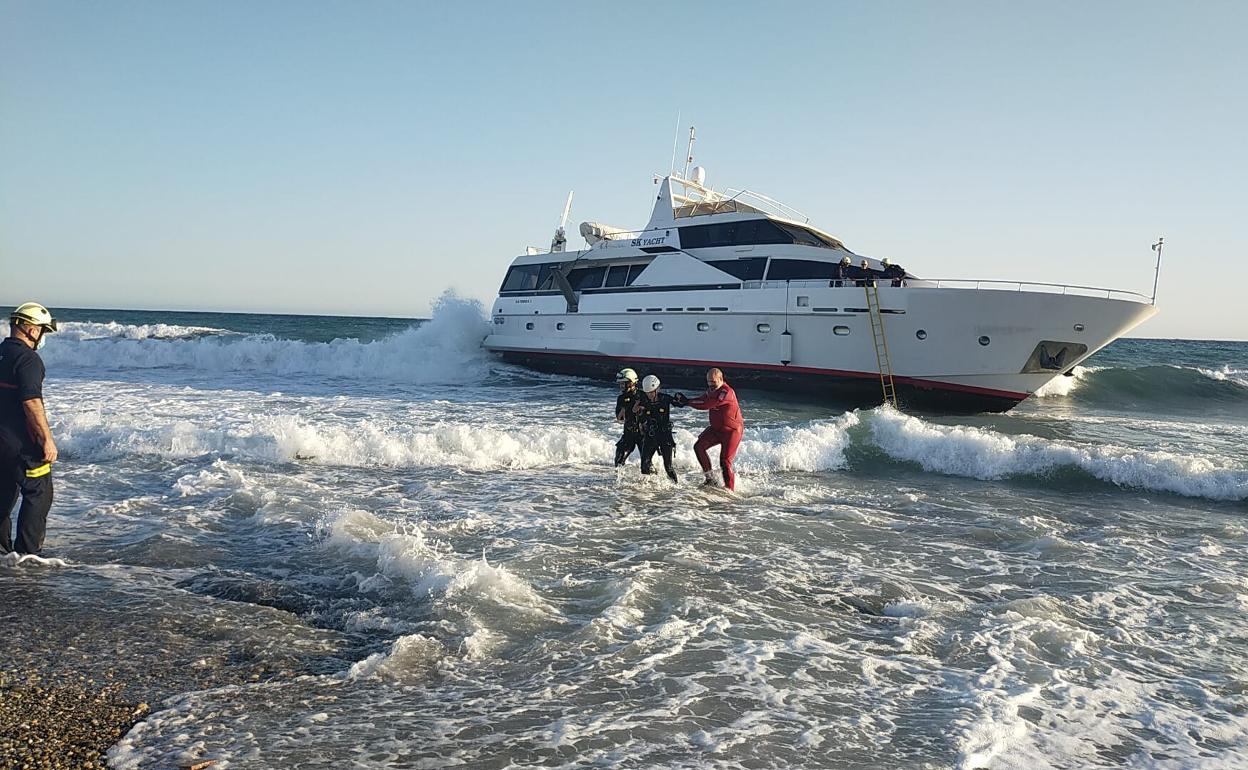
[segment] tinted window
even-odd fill
[[[834,270],[838,266],[834,263],[809,260],[785,259],[772,259],[767,275],[767,280],[814,279],[829,279],[834,277]]]
[[[768,219],[750,220],[684,227],[680,228],[681,248],[693,248],[738,245],[773,244],[788,243],[793,242],[793,236]]]
[[[583,267],[572,270],[568,276],[569,282],[574,290],[593,288],[599,288],[607,271],[607,266],[598,266],[594,267]]]
[[[630,265],[626,285],[631,286],[639,275],[643,272],[648,265],[642,264],[635,265]]]
[[[537,287],[540,290],[549,290],[557,288],[553,276],[553,271],[560,266],[560,263],[545,263],[540,266],[541,268],[538,278]]]
[[[510,269],[504,280],[501,291],[523,291],[537,289],[540,270],[544,265],[534,264],[533,265],[515,266]]]
[[[625,265],[616,265],[610,267],[607,275],[605,287],[622,287],[628,285],[628,280],[629,266]]]
[[[806,229],[795,225],[788,224],[778,225],[791,235],[793,244],[805,245],[826,248],[834,248],[835,244],[831,243],[812,231]]]
[[[705,264],[728,273],[741,280],[745,281],[762,280],[767,260],[764,256],[763,258],[752,258],[725,260],[707,261]]]

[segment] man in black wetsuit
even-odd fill
[[[649,375],[642,380],[642,396],[634,408],[637,412],[643,437],[641,449],[641,469],[643,474],[652,474],[656,472],[653,467],[653,456],[657,451],[661,454],[665,470],[669,478],[675,483],[678,479],[673,467],[673,458],[675,443],[673,438],[670,412],[672,407],[683,405],[676,402],[671,395],[659,392],[660,380],[654,375]]]
[[[617,373],[616,381],[620,388],[615,407],[615,420],[623,425],[623,435],[616,444],[615,466],[623,466],[634,449],[642,446],[643,439],[637,413],[633,410],[641,396],[637,388],[638,376],[632,368],[624,368]]]
[[[44,541],[47,517],[53,498],[51,464],[58,459],[58,451],[48,426],[43,401],[44,364],[36,351],[42,344],[46,335],[57,330],[56,322],[46,308],[36,303],[25,303],[14,310],[10,318],[10,336],[0,343],[0,552],[15,551],[19,554],[38,554]],[[11,514],[20,492],[22,500],[17,522],[17,541],[13,543]]]

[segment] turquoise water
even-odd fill
[[[535,374],[501,364],[479,349],[485,321],[480,306],[447,298],[430,321],[92,310],[60,312],[67,328],[47,345],[49,412],[63,452],[47,554],[58,561],[0,566],[9,593],[106,632],[117,676],[145,681],[160,671],[160,703],[110,755],[114,768],[164,768],[199,757],[229,768],[587,767],[811,767],[1034,768],[1248,766],[1248,704],[1241,663],[1248,651],[1248,343],[1123,339],[1008,414],[918,418],[883,409],[852,412],[746,391],[739,495],[701,491],[690,447],[705,417],[677,415],[679,485],[612,468],[612,384]]]

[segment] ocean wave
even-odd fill
[[[555,424],[501,427],[488,421],[472,422],[444,420],[429,424],[408,424],[373,418],[316,422],[295,414],[240,416],[234,425],[206,425],[182,419],[164,423],[106,418],[94,411],[64,417],[54,426],[67,457],[98,462],[129,454],[153,454],[178,458],[217,455],[278,462],[303,461],[309,464],[356,467],[457,467],[475,470],[529,470],[564,466],[609,465],[616,436],[607,429]],[[778,471],[822,472],[878,463],[882,452],[886,461],[913,463],[930,472],[987,480],[1023,477],[1051,477],[1072,472],[1121,487],[1227,501],[1248,499],[1248,469],[1224,459],[1050,439],[1029,435],[1007,435],[976,427],[937,425],[884,407],[791,427],[747,429],[736,464],[743,473],[763,476]],[[675,431],[678,467],[686,470],[696,467],[689,449],[696,433],[682,426]]]
[[[916,463],[928,471],[986,480],[1049,475],[1066,470],[1078,470],[1098,480],[1122,487],[1172,493],[1189,497],[1228,501],[1248,499],[1248,469],[1211,459],[1168,452],[1138,450],[1105,445],[1083,445],[1026,435],[1010,436],[974,427],[937,425],[885,408],[874,410],[870,424],[871,441],[893,459]]]
[[[1248,405],[1248,371],[1225,365],[1217,369],[1171,365],[1153,365],[1140,367],[1075,367],[1071,377],[1058,376],[1033,393],[1035,397],[1070,397],[1083,402],[1116,405],[1125,403],[1183,408],[1201,408],[1210,403]]]
[[[488,331],[483,307],[476,300],[465,300],[449,292],[435,301],[431,320],[384,339],[368,342],[342,338],[326,343],[279,339],[269,335],[239,334],[199,327],[131,326],[120,324],[67,324],[67,335],[40,351],[50,367],[84,368],[107,371],[162,368],[238,372],[261,372],[287,376],[310,375],[424,384],[473,382],[489,373],[489,359],[480,344]]]

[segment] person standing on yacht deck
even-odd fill
[[[708,389],[706,393],[693,399],[688,399],[681,394],[677,398],[677,403],[709,412],[710,426],[701,433],[695,444],[694,450],[705,477],[704,484],[715,484],[708,451],[712,446],[720,445],[720,467],[722,471],[724,486],[730,490],[735,490],[735,475],[732,464],[743,434],[743,419],[735,392],[725,381],[722,371],[716,367],[707,370],[706,379]]]

